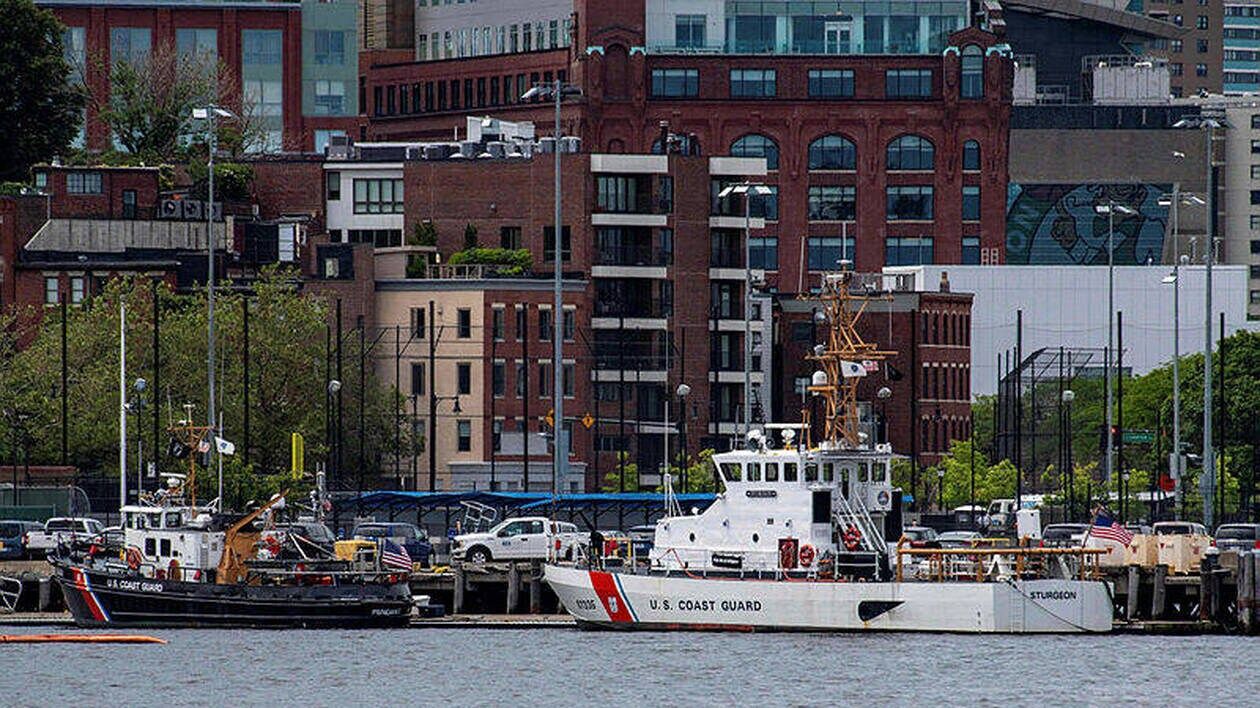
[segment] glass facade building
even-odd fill
[[[657,52],[702,52],[736,54],[929,54],[943,51],[949,34],[967,26],[968,3],[964,0],[942,0],[899,2],[877,1],[839,1],[731,0],[703,2],[674,2],[670,0],[650,0],[648,4],[648,49]]]

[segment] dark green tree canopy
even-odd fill
[[[71,78],[72,68],[63,57],[62,26],[51,12],[36,7],[31,0],[0,0],[0,144],[0,181],[20,181],[25,179],[32,164],[49,159],[73,140],[80,125],[85,98],[83,91]]]

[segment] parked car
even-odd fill
[[[103,531],[103,525],[100,521],[91,518],[57,517],[48,520],[42,530],[32,530],[25,535],[25,544],[28,554],[39,557],[56,548],[58,544],[90,543],[95,536]]]
[[[283,533],[297,535],[332,553],[337,538],[328,527],[316,521],[299,521],[295,522],[276,524],[276,530]],[[411,553],[410,547],[407,552]]]
[[[1138,523],[1129,523],[1124,525],[1124,528],[1134,535],[1152,535],[1152,529],[1149,525]]]
[[[929,527],[921,526],[911,526],[903,528],[902,537],[906,538],[911,548],[939,547],[939,536],[936,530]]]
[[[1238,551],[1256,549],[1260,548],[1260,524],[1246,523],[1238,523],[1236,524],[1224,524],[1217,528],[1214,544],[1219,550],[1233,550]]]
[[[35,531],[42,531],[43,525],[37,522],[21,520],[1,520],[0,525],[0,559],[20,559],[29,557],[29,553],[25,543],[26,534]]]
[[[426,532],[413,524],[396,522],[374,522],[363,524],[355,528],[352,534],[353,539],[368,540],[379,542],[384,539],[403,546],[411,557],[413,562],[425,568],[429,565],[433,549]]]
[[[940,534],[937,540],[942,548],[970,548],[983,537],[979,532],[973,531],[968,531],[958,530],[956,531],[950,531]]]
[[[1042,545],[1046,547],[1062,547],[1079,546],[1083,544],[1086,533],[1089,529],[1089,525],[1081,523],[1060,523],[1047,525],[1042,531]]]
[[[654,544],[656,524],[647,524],[631,527],[628,531],[636,558],[647,559]]]
[[[505,520],[486,532],[457,535],[452,542],[451,559],[478,564],[494,560],[547,559],[555,555],[567,560],[576,559],[579,547],[589,543],[589,535],[580,533],[573,523],[552,521],[544,517],[518,517]]]
[[[1191,522],[1179,521],[1165,521],[1163,522],[1156,522],[1153,526],[1153,531],[1155,535],[1209,535],[1203,524]]]

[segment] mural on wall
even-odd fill
[[[1107,261],[1108,215],[1095,209],[1111,202],[1134,209],[1135,214],[1127,215],[1117,209],[1114,219],[1114,262],[1119,265],[1137,265],[1161,262],[1169,209],[1159,204],[1159,199],[1171,191],[1171,185],[1134,183],[1128,184],[1012,184],[1008,187],[1006,250],[1006,264],[1057,265],[1105,265]]]

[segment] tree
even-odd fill
[[[50,11],[36,7],[31,0],[0,0],[0,16],[3,20],[3,28],[0,32],[0,181],[10,180],[25,181],[32,164],[49,159],[71,143],[81,123],[84,94],[72,79],[72,68],[64,59],[62,37],[64,27]]]
[[[223,435],[237,444],[236,457],[226,461],[225,473],[245,476],[227,486],[241,495],[276,491],[288,478],[290,434],[299,431],[306,439],[308,469],[328,449],[324,382],[327,303],[297,292],[285,272],[264,272],[249,294],[249,341],[250,435],[248,449],[244,437],[244,292],[220,292],[216,302],[216,324],[219,408],[223,413]],[[206,308],[203,294],[177,294],[164,287],[158,291],[161,313],[161,389],[153,390],[153,291],[148,284],[117,278],[83,305],[68,308],[69,371],[68,462],[85,471],[118,474],[118,365],[119,304],[127,303],[127,378],[144,378],[151,383],[143,418],[129,421],[129,435],[142,434],[147,457],[165,468],[173,462],[164,456],[152,457],[152,407],[156,401],[162,426],[182,415],[182,404],[193,404],[195,417],[204,417],[206,409]],[[32,331],[0,330],[0,387],[0,410],[20,411],[27,416],[32,464],[54,464],[60,459],[60,313],[52,308]],[[358,372],[343,382],[345,468],[357,470],[358,440],[363,439],[368,482],[391,471],[395,453],[405,456],[412,442],[405,428],[397,434],[401,450],[395,450],[394,416],[404,403],[392,388],[375,377],[369,360],[364,391],[364,427],[360,436]],[[358,337],[346,332],[343,357],[352,371],[358,366]],[[0,419],[0,460],[11,459],[9,427]],[[331,483],[353,488],[360,480],[343,475]],[[21,335],[33,338],[24,350],[15,348]],[[228,497],[236,504],[253,497]],[[275,476],[275,484],[262,482],[265,476]],[[157,443],[164,448],[167,439],[164,433]]]
[[[618,461],[605,476],[601,484],[602,491],[609,492],[618,492],[622,491],[631,492],[639,491],[637,463],[628,461],[628,453],[622,451],[618,456]]]
[[[464,233],[464,250],[470,250],[478,248],[478,229],[474,224],[468,223],[465,228]]]
[[[108,86],[89,95],[101,121],[107,125],[123,150],[146,161],[180,161],[194,145],[199,152],[205,153],[204,129],[193,115],[193,109],[215,104],[232,107],[235,117],[217,119],[216,138],[219,149],[236,156],[261,144],[264,130],[251,96],[241,96],[240,86],[223,64],[207,53],[181,53],[167,42],[153,47],[141,57],[127,61],[121,60],[106,65],[110,79]]]

